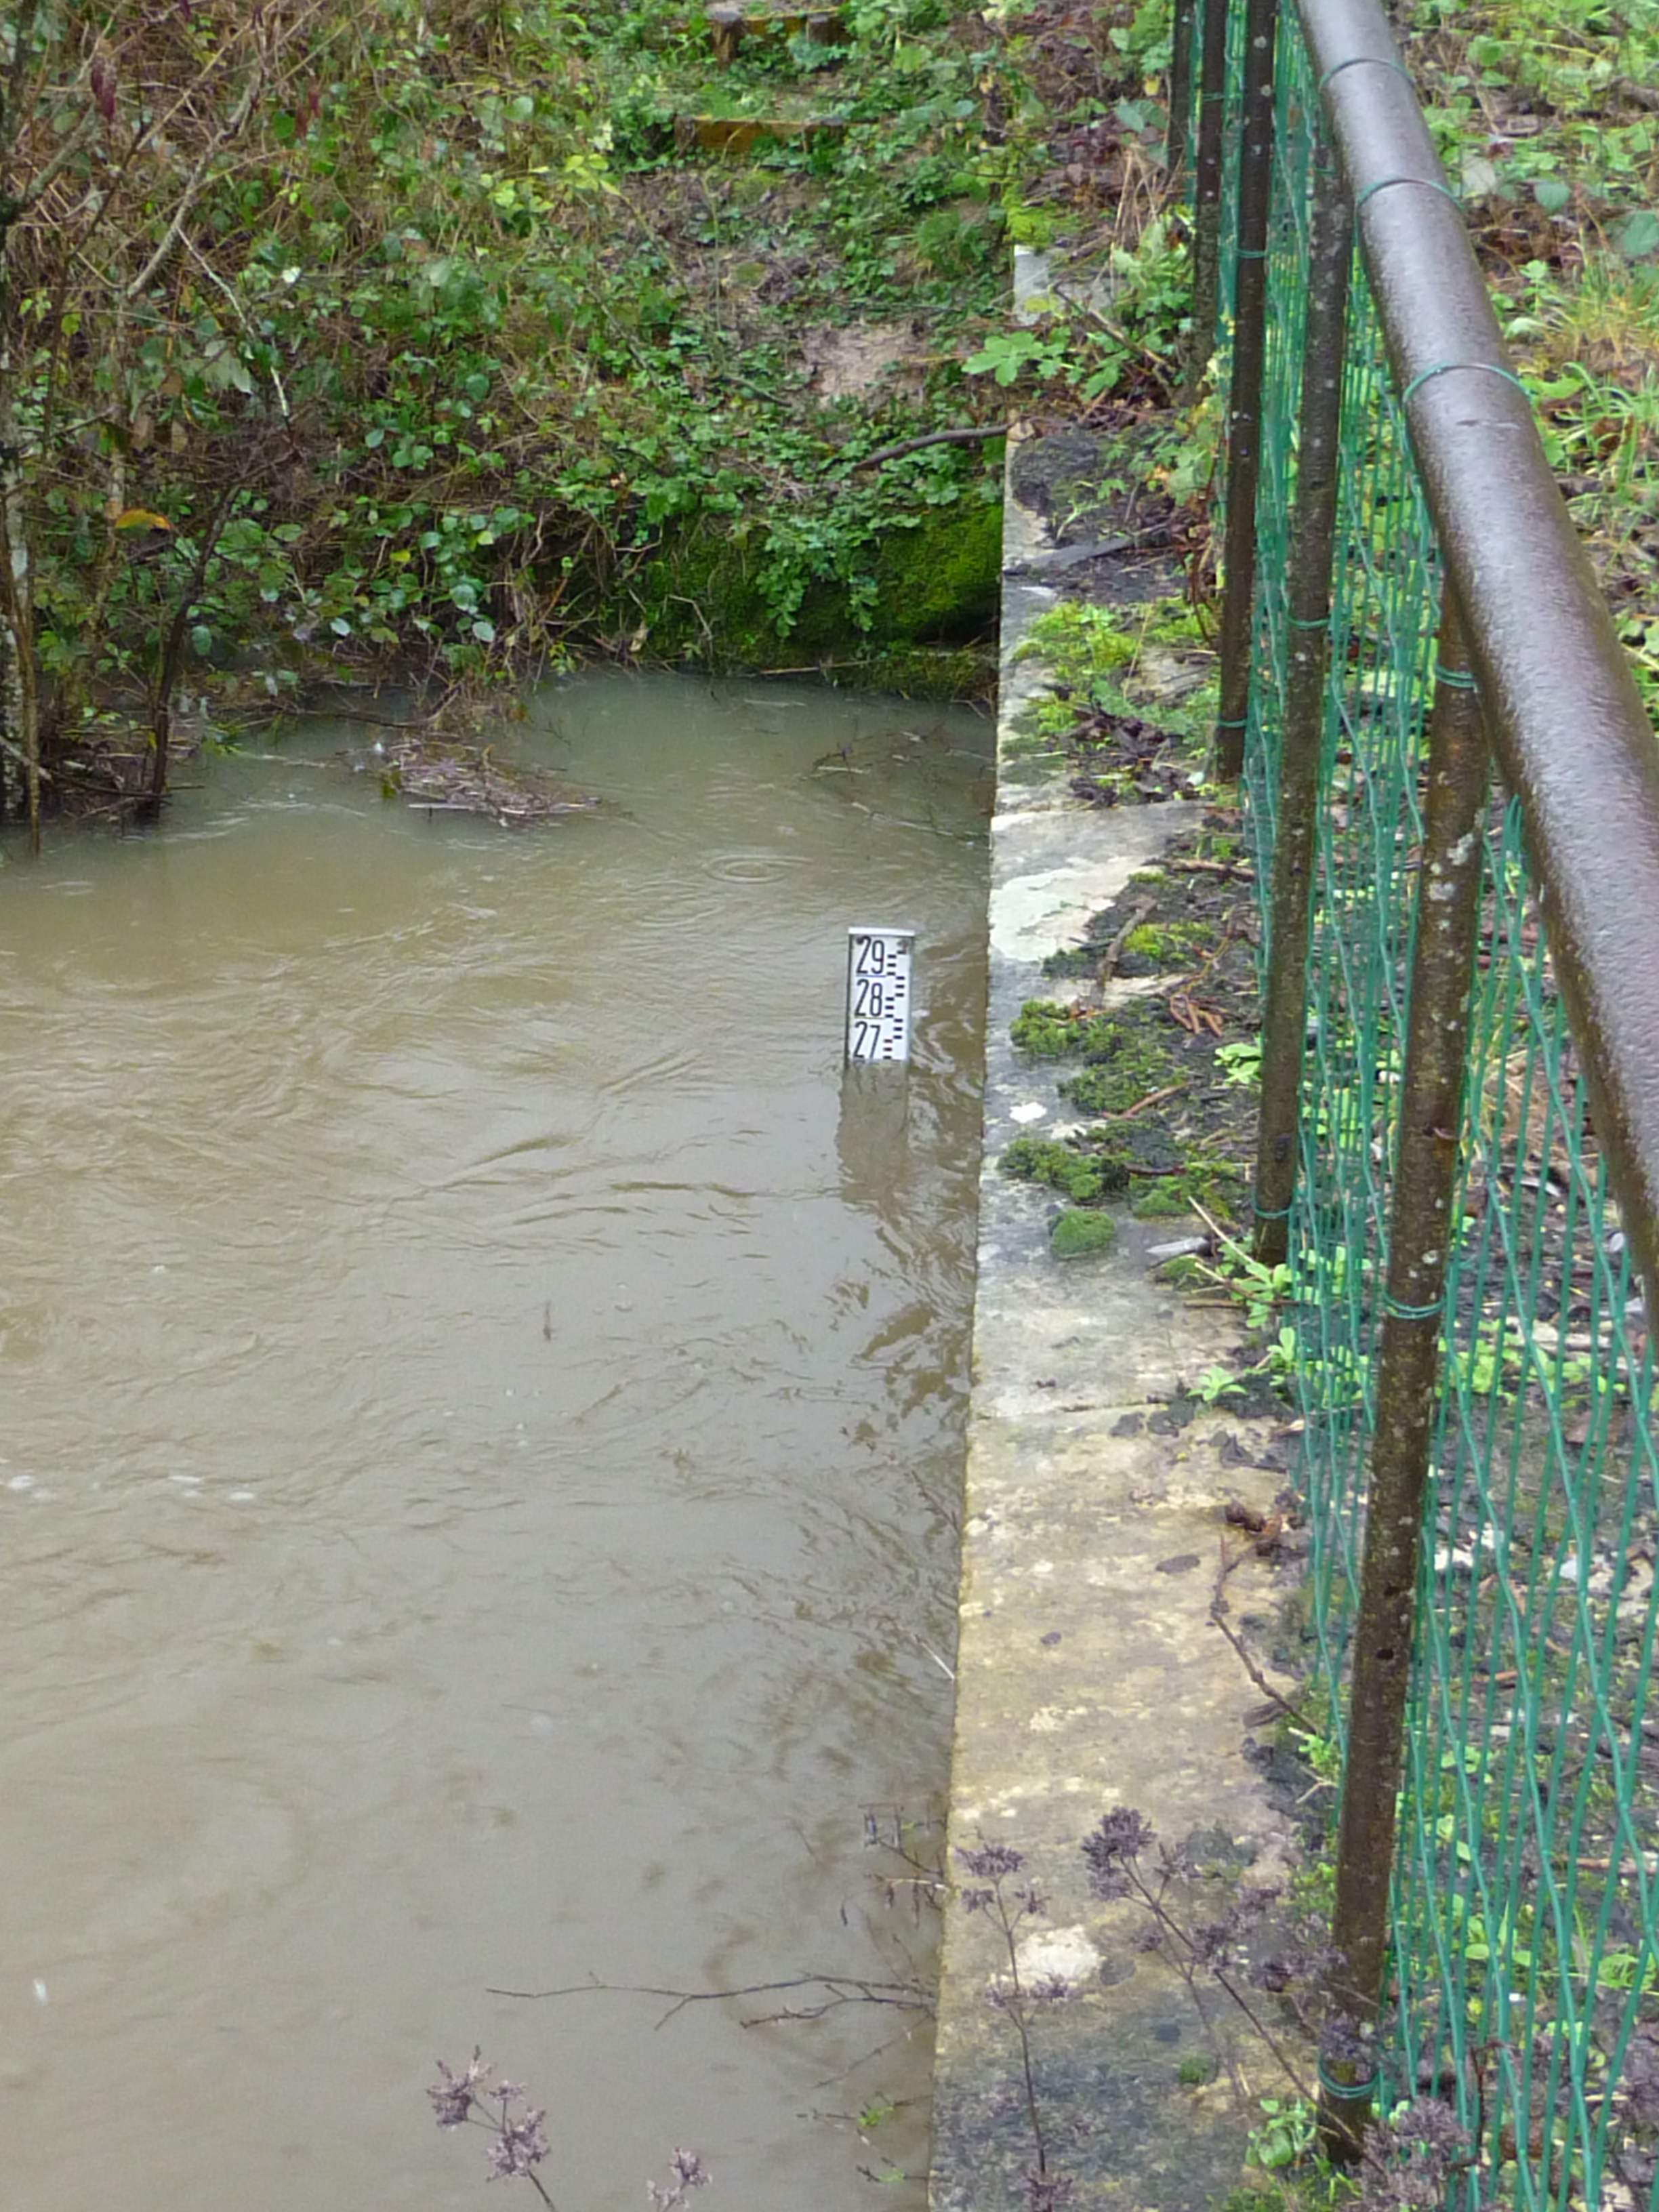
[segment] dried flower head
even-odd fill
[[[544,2130],[544,2111],[528,2111],[520,2118],[513,2117],[507,2111],[504,2101],[499,2126],[487,2154],[489,2179],[532,2176],[535,2166],[548,2155],[550,2147]]]
[[[465,2124],[481,2096],[491,2093],[489,2079],[494,2069],[482,2060],[481,2049],[476,2045],[471,2060],[463,2074],[456,2075],[442,2058],[436,2061],[441,2080],[428,2087],[427,2093],[434,2108],[437,2125],[445,2130]]]
[[[1357,2212],[1436,2212],[1443,2205],[1453,2175],[1471,2164],[1471,2139],[1450,2107],[1435,2097],[1418,2097],[1395,2116],[1368,2130],[1365,2144],[1366,2174]]]
[[[1088,1885],[1097,1898],[1126,1898],[1130,1893],[1130,1867],[1155,1839],[1155,1828],[1127,1805],[1121,1805],[1114,1811],[1101,1814],[1091,1836],[1085,1836],[1080,1847],[1088,1872]]]
[[[685,2205],[690,2190],[708,2185],[711,2178],[699,2155],[675,2147],[671,2161],[671,2185],[665,2189],[653,2182],[647,2183],[647,2191],[652,2203],[662,2212],[673,2212]]]
[[[486,2153],[489,2179],[530,2177],[544,2198],[546,2194],[533,2170],[549,2154],[550,2146],[544,2128],[544,2111],[528,2109],[523,2087],[508,2081],[494,2079],[494,2065],[483,2060],[477,2045],[465,2071],[459,2074],[441,2059],[437,2063],[441,2079],[427,2089],[439,2127],[450,2130],[470,2123],[489,2130],[492,2138]]]
[[[1120,1807],[1103,1814],[1094,1831],[1083,1840],[1080,1849],[1086,1865],[1091,1890],[1097,1897],[1108,1900],[1126,1896],[1131,1888],[1127,1868],[1155,1841],[1155,1831],[1135,1809]]]
[[[1060,1974],[1052,1974],[1036,1980],[1028,1986],[1026,1994],[1030,2003],[1037,2007],[1050,2006],[1068,2001],[1073,1993],[1072,1985]]]
[[[978,1849],[957,1848],[957,1855],[969,1873],[978,1881],[998,1881],[1019,1872],[1025,1863],[1025,1855],[1012,1846],[1000,1844],[982,1842]]]

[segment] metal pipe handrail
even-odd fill
[[[1509,362],[1483,276],[1379,0],[1297,0],[1303,27],[1353,204],[1370,283],[1448,577],[1462,611],[1492,744],[1503,777],[1519,800],[1557,976],[1587,1076],[1595,1120],[1653,1323],[1659,1326],[1659,748],[1597,580],[1552,473],[1528,400]]]

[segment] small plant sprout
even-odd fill
[[[1262,1048],[1260,1038],[1240,1040],[1218,1046],[1215,1056],[1229,1085],[1247,1089],[1258,1089],[1261,1079]]]
[[[1220,1364],[1212,1364],[1197,1377],[1193,1385],[1194,1394],[1206,1406],[1213,1405],[1230,1395],[1243,1395],[1245,1386],[1232,1370]]]
[[[1275,2172],[1303,2164],[1310,2157],[1318,2142],[1315,2107],[1306,2099],[1264,2097],[1259,2100],[1263,2123],[1249,2133],[1249,2148],[1251,2162],[1266,2172]]]
[[[1243,1307],[1248,1327],[1257,1331],[1267,1329],[1275,1320],[1279,1306],[1291,1293],[1295,1285],[1290,1267],[1283,1263],[1270,1266],[1258,1261],[1194,1201],[1194,1209],[1208,1227],[1218,1250],[1215,1262],[1194,1261],[1195,1272],[1225,1291]]]

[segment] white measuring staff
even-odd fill
[[[912,996],[912,968],[915,931],[861,926],[849,928],[845,1060],[849,1063],[908,1061]]]

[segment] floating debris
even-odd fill
[[[375,746],[384,793],[433,813],[442,811],[488,817],[503,827],[520,827],[597,808],[599,801],[592,796],[569,793],[541,770],[496,762],[491,746],[471,744],[420,732]]]

